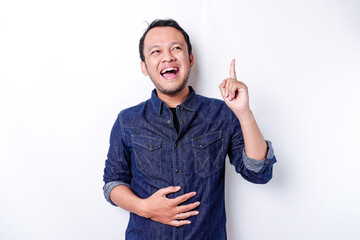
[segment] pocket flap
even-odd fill
[[[132,143],[143,147],[149,150],[149,151],[153,151],[158,149],[161,148],[161,139],[157,139],[152,137],[147,136],[133,135],[132,136]]]
[[[210,145],[211,144],[222,138],[222,132],[221,131],[210,133],[197,137],[190,139],[192,140],[192,144],[194,147],[203,149]]]

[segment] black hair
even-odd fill
[[[192,52],[192,47],[191,45],[189,36],[183,29],[175,20],[171,19],[163,19],[165,20],[160,19],[156,19],[151,23],[145,31],[141,38],[139,42],[139,49],[140,57],[141,61],[145,61],[145,58],[143,53],[144,43],[145,38],[147,34],[152,28],[159,27],[172,27],[180,31],[183,35],[187,45],[189,55],[189,57]]]

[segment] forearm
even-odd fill
[[[136,214],[140,216],[144,216],[142,208],[143,202],[143,201],[144,200],[135,195],[135,194],[128,186],[122,185],[121,185],[114,187],[110,194],[110,198],[112,202],[116,204],[118,206],[128,211]]]
[[[200,213],[194,210],[201,203],[197,202],[179,206],[179,205],[193,197],[197,193],[192,192],[178,196],[177,198],[169,199],[166,196],[171,193],[178,192],[181,188],[172,186],[166,188],[160,189],[148,198],[142,199],[135,195],[129,187],[124,185],[117,186],[111,191],[110,196],[111,201],[120,207],[131,212],[143,217],[152,219],[154,221],[177,227],[192,223],[185,219]]]
[[[264,139],[260,130],[257,125],[256,121],[253,114],[251,110],[248,111],[240,114],[236,114],[237,117],[240,122],[241,127],[243,135],[245,147],[245,152],[248,157],[258,160],[263,160],[266,158],[267,152],[267,145]]]

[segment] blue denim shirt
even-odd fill
[[[196,95],[194,90],[190,86],[190,94],[184,102],[176,107],[176,111],[180,124],[180,129],[178,135],[173,124],[173,114],[166,104],[158,98],[154,89],[150,99],[136,106],[121,111],[112,129],[110,140],[110,146],[104,170],[104,194],[106,199],[114,205],[110,199],[110,192],[117,185],[128,185],[139,198],[147,198],[160,189],[170,186],[181,186],[181,191],[169,194],[167,198],[173,198],[192,191],[198,192],[195,196],[183,204],[197,201],[201,203],[197,209],[201,214],[188,218],[193,223],[179,227],[172,227],[131,213],[126,233],[126,240],[144,240],[177,239],[181,240],[212,239],[221,240],[226,238],[226,217],[225,212],[224,189],[225,158],[228,154],[231,163],[242,176],[250,182],[263,184],[268,182],[272,177],[272,166],[276,161],[271,144],[268,140],[268,154],[264,161],[252,159],[246,156],[244,152],[244,143],[240,125],[236,117],[223,101]]]

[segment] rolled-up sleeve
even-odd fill
[[[117,186],[121,185],[130,186],[132,177],[130,168],[131,170],[130,152],[127,147],[125,139],[123,130],[121,126],[121,113],[120,113],[111,131],[110,141],[110,145],[105,164],[103,179],[105,183],[103,188],[103,192],[106,200],[113,205],[117,206],[111,201],[110,196],[111,191]]]
[[[104,196],[107,201],[114,206],[118,206],[116,204],[111,201],[110,196],[111,191],[116,187],[120,185],[124,185],[129,187],[130,189],[130,185],[126,183],[119,181],[111,181],[113,182],[109,182],[104,185],[103,190]]]
[[[275,163],[273,162],[274,158],[274,151],[271,142],[266,140],[267,148],[268,146],[267,154],[266,158],[263,160],[259,160],[253,159],[247,156],[244,149],[243,148],[243,152],[242,156],[245,167],[251,171],[255,172],[257,173],[267,165],[271,163]]]
[[[240,124],[236,117],[233,117],[232,122],[232,128],[231,135],[230,146],[228,150],[228,154],[231,164],[235,166],[236,171],[242,175],[244,179],[250,182],[258,184],[264,184],[270,181],[272,177],[273,164],[276,162],[276,158],[274,154],[274,150],[270,141],[266,141],[268,148],[267,157],[263,160],[258,160],[250,158],[245,154],[244,140],[243,137]]]

